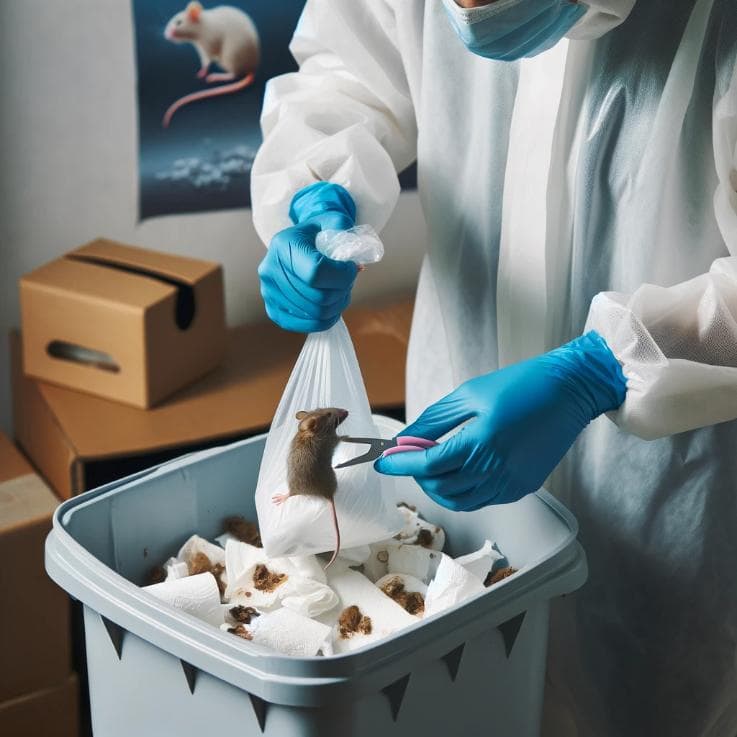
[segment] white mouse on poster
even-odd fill
[[[200,56],[201,66],[197,77],[210,83],[236,81],[187,95],[175,101],[167,110],[162,121],[163,127],[168,127],[175,112],[187,104],[211,97],[234,93],[247,87],[253,82],[260,59],[260,43],[257,30],[251,18],[244,12],[236,7],[223,5],[205,10],[199,2],[190,2],[185,9],[171,18],[165,29],[164,37],[174,43],[192,43]],[[212,62],[216,63],[226,72],[207,74]]]

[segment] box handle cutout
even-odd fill
[[[77,254],[67,254],[67,258],[129,273],[147,277],[175,287],[177,291],[175,307],[175,322],[179,329],[184,330],[190,327],[195,315],[195,303],[194,290],[192,286],[182,281],[149,269],[118,263],[104,258]]]
[[[65,341],[54,340],[49,343],[46,348],[47,354],[54,358],[81,364],[107,371],[113,373],[119,373],[120,368],[113,358],[108,354]]]

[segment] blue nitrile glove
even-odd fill
[[[336,261],[321,254],[315,247],[315,239],[318,232],[324,229],[348,229],[355,225],[356,207],[349,193],[339,185],[327,182],[319,182],[302,189],[292,199],[289,214],[295,226],[283,230],[275,235],[258,269],[266,311],[271,320],[286,330],[305,333],[323,331],[335,324],[350,301],[351,291],[358,269],[355,263]]]
[[[548,353],[470,380],[425,410],[416,421],[400,433],[436,440],[462,423],[471,420],[448,439],[427,450],[393,454],[375,461],[375,469],[389,475],[411,475],[434,501],[454,511],[469,511],[491,504],[512,502],[538,489],[588,423],[602,413],[616,408],[624,401],[626,386],[620,365],[602,337],[592,331]]]

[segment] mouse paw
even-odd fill
[[[289,494],[276,494],[272,496],[272,502],[277,505],[281,505],[283,503],[289,498]]]
[[[208,67],[204,67],[200,68],[196,75],[197,80],[198,79],[203,79],[207,76],[208,72]]]

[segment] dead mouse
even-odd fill
[[[326,569],[336,560],[340,549],[340,534],[334,499],[337,488],[337,479],[332,464],[333,453],[340,440],[336,432],[337,427],[347,418],[348,412],[343,409],[331,407],[307,411],[297,412],[296,417],[299,422],[297,432],[292,440],[287,460],[287,473],[288,493],[274,495],[271,500],[277,504],[283,503],[289,496],[304,495],[321,497],[329,501],[331,505],[336,537],[335,551]]]
[[[260,59],[260,43],[257,29],[249,16],[238,8],[224,5],[205,10],[199,2],[190,2],[185,10],[175,15],[168,23],[164,32],[165,38],[176,43],[191,42],[197,51],[201,62],[198,78],[205,78],[208,83],[236,80],[231,83],[187,95],[174,102],[165,113],[162,123],[163,127],[168,127],[175,112],[185,105],[198,100],[236,92],[247,87],[253,82]],[[208,74],[209,65],[214,61],[226,72]]]

